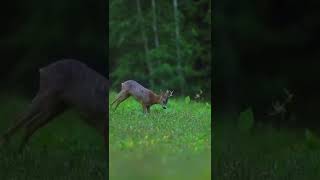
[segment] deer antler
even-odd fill
[[[173,90],[171,91],[170,92],[170,96],[169,94],[170,97],[174,95],[173,94],[174,90]]]
[[[196,99],[200,98],[202,93],[203,93],[201,89],[200,88],[199,93],[196,93],[195,98]]]
[[[293,98],[293,94],[289,92],[285,87],[284,90],[285,94],[286,92],[287,98],[283,101],[285,102],[281,103],[278,100],[276,103],[272,103],[273,110],[274,111],[269,114],[271,115],[282,114],[286,112],[286,105],[291,102],[292,98]]]
[[[292,99],[294,95],[291,93],[285,88],[284,90],[287,96],[287,98],[285,102],[287,102],[285,103],[291,102]]]
[[[273,110],[274,111],[269,114],[271,115],[280,114],[285,112],[286,110],[284,104],[280,104],[279,100],[278,102],[277,100],[276,103],[272,103]]]

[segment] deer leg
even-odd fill
[[[36,118],[41,114],[40,113],[36,114],[33,117],[23,118],[27,120],[25,121],[21,121],[15,126],[11,128],[5,133],[2,136],[0,141],[0,145],[3,145],[9,143],[9,142],[11,138],[17,130],[21,127],[27,122],[29,121],[26,121],[30,118],[29,122],[30,121],[31,121]]]
[[[120,103],[121,103],[129,97],[129,94],[123,94],[122,97],[121,95],[119,99],[118,99],[114,110],[116,110]]]
[[[30,138],[36,131],[44,126],[50,122],[55,117],[60,114],[65,110],[62,107],[58,108],[53,107],[51,108],[41,112],[40,116],[39,116],[31,121],[26,125],[26,131],[21,143],[19,147],[19,153],[20,151],[21,153],[25,146],[28,142]]]
[[[15,134],[16,131],[20,129],[23,125],[31,119],[34,118],[40,114],[38,112],[38,114],[34,112],[28,112],[28,114],[24,115],[15,125],[7,130],[8,131],[4,133],[1,138],[0,143],[1,145],[9,142],[11,137]]]
[[[150,106],[146,106],[147,112],[150,113]]]
[[[116,98],[111,104],[111,106],[117,101],[125,94],[127,93],[123,90],[121,90],[118,94]]]
[[[38,115],[39,115],[40,112],[41,102],[44,98],[44,96],[41,96],[37,95],[29,106],[29,110],[25,112],[23,116],[16,122],[14,126],[7,130],[8,131],[4,133],[1,138],[0,144],[3,144],[9,142],[10,138],[15,134],[15,132],[28,122],[30,121]]]
[[[146,114],[147,112],[147,106],[142,103],[143,113]]]

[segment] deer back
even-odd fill
[[[52,64],[40,70],[40,91],[51,91],[55,93],[59,99],[71,107],[75,108],[87,114],[93,114],[98,115],[105,116],[107,107],[108,80],[104,77],[86,65],[78,61],[69,59],[67,60],[62,60]]]
[[[127,90],[130,94],[131,95],[137,99],[139,101],[145,102],[146,103],[150,102],[150,95],[152,92],[148,89],[147,89],[137,82],[133,80],[127,80],[129,81],[125,81],[122,85],[122,89],[123,89]]]

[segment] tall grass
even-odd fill
[[[0,179],[4,180],[11,179],[26,180],[42,179],[40,180],[53,179],[75,179],[79,180],[98,179],[107,179],[107,167],[106,156],[102,138],[94,130],[83,123],[76,113],[72,112],[67,113],[55,119],[45,127],[36,132],[23,153],[19,154],[17,149],[21,139],[22,130],[14,137],[9,145],[0,147]],[[2,133],[13,124],[17,114],[22,112],[27,106],[30,100],[23,98],[12,96],[1,96],[0,113],[0,132]]]
[[[151,113],[147,115],[143,115],[141,105],[132,98],[129,99],[121,104],[116,111],[110,108],[109,131],[109,144],[110,148],[109,155],[110,180],[132,179],[147,180],[151,179],[156,180],[176,180],[180,179],[187,180],[209,180],[211,176],[211,152],[211,138],[210,133],[211,109],[209,104],[197,102],[176,98],[169,99],[168,108],[165,110],[156,105],[151,108]],[[109,102],[115,98],[115,94],[111,92]]]
[[[260,125],[245,132],[241,130],[239,123],[236,119],[216,119],[217,122],[213,130],[213,160],[212,162],[214,179],[225,180],[257,180],[299,180],[303,179],[314,180],[320,179],[320,142],[315,134],[308,131],[301,131],[286,129],[275,129],[268,125]]]

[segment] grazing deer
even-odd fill
[[[291,94],[287,89],[284,89],[285,95],[286,93],[286,98],[283,103],[280,103],[278,100],[276,103],[272,103],[273,109],[273,111],[268,114],[272,116],[279,114],[284,115],[284,112],[285,114],[287,110],[286,107],[287,105],[292,102],[293,96],[292,92]]]
[[[31,136],[39,129],[64,112],[68,109],[72,108],[80,112],[86,123],[93,127],[104,136],[106,146],[108,142],[107,135],[108,116],[107,111],[107,96],[109,83],[107,79],[86,65],[78,61],[70,59],[65,59],[51,64],[39,70],[40,74],[40,84],[39,90],[26,111],[16,124],[5,133],[3,135],[0,140],[2,144],[8,142],[14,133],[19,129],[24,126],[26,131],[19,148],[19,152],[23,149]]]
[[[111,104],[111,107],[115,102],[116,104],[114,111],[115,110],[116,110],[120,103],[127,99],[128,97],[133,96],[137,101],[141,103],[143,110],[144,113],[150,113],[150,107],[155,104],[160,104],[165,110],[167,107],[168,99],[173,95],[173,91],[171,91],[167,90],[164,94],[162,91],[160,95],[159,95],[148,89],[147,89],[134,80],[130,80],[123,82],[121,85],[121,90],[118,94],[116,98]]]

